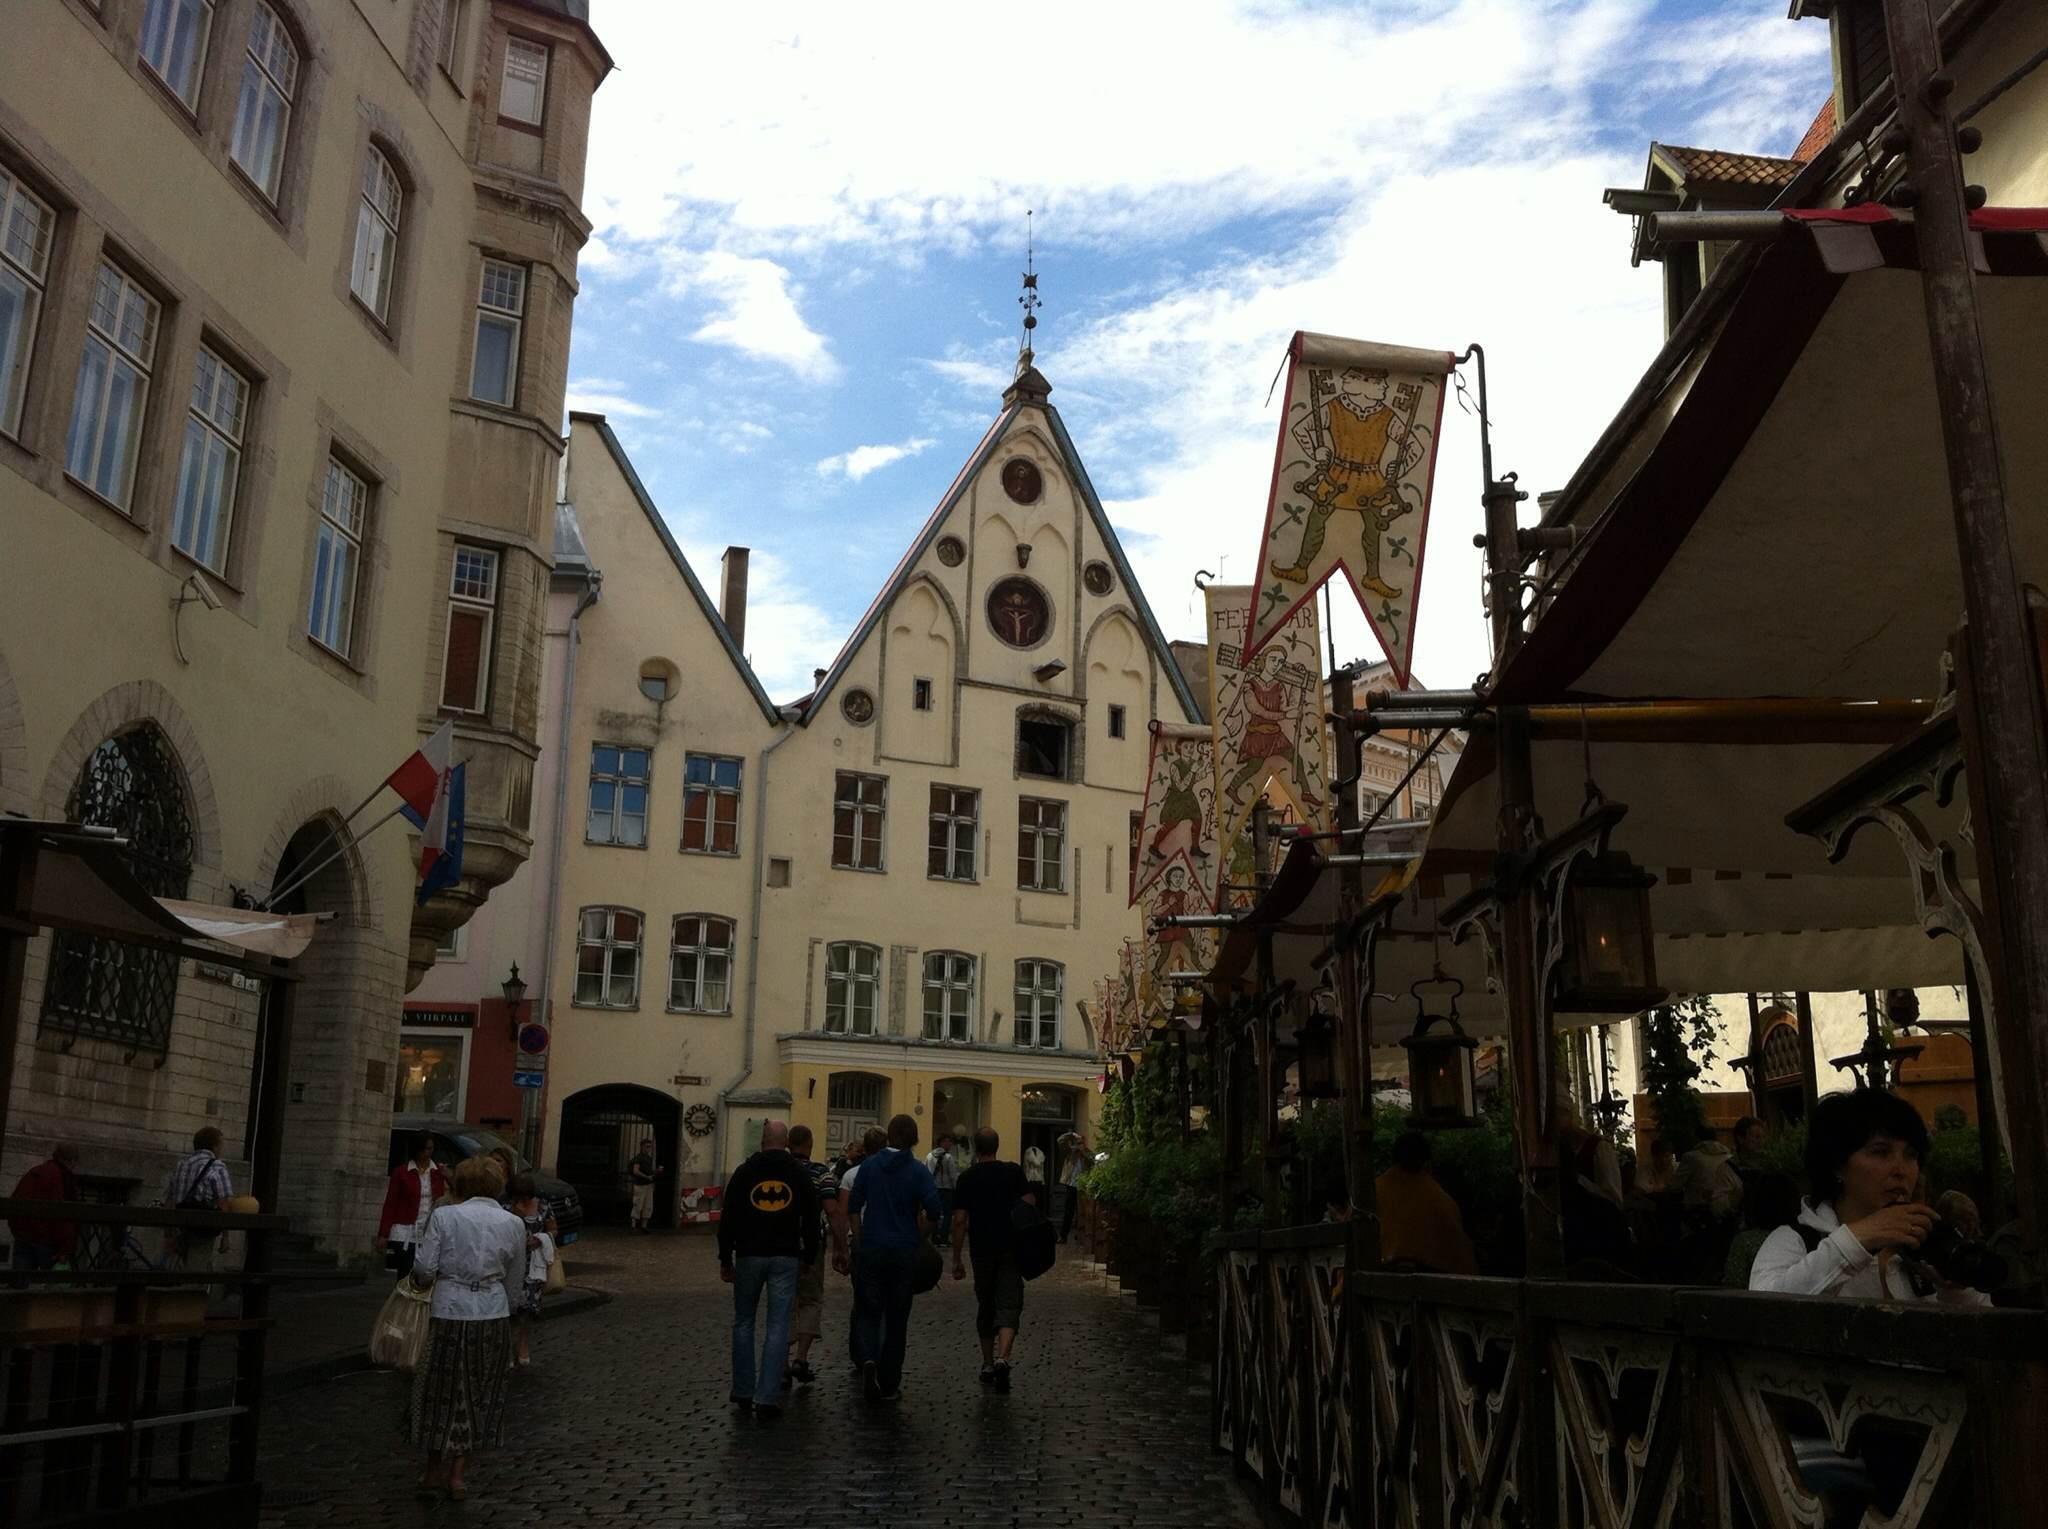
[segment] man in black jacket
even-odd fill
[[[786,1357],[800,1266],[816,1264],[821,1252],[819,1200],[807,1169],[787,1151],[787,1123],[773,1120],[763,1124],[760,1150],[739,1167],[726,1186],[718,1229],[718,1245],[722,1279],[735,1286],[732,1404],[741,1411],[771,1422],[782,1415]],[[757,1312],[764,1287],[769,1301],[766,1329],[758,1350],[755,1341]]]

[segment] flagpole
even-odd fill
[[[382,825],[400,814],[404,809],[402,802],[374,822],[360,834],[352,835],[348,843],[337,845],[331,853],[291,880],[286,886],[272,891],[263,904],[264,911],[268,911],[281,899],[299,888],[328,865],[352,848],[361,844]]]

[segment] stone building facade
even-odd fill
[[[128,835],[136,871],[161,894],[262,901],[315,871],[282,905],[335,914],[304,959],[286,1113],[285,1210],[297,1228],[348,1253],[367,1245],[383,1176],[401,999],[445,938],[528,853],[541,637],[577,253],[589,230],[578,208],[591,96],[611,64],[576,0],[55,0],[11,15],[0,67],[0,570],[0,810],[108,823]],[[204,963],[159,967],[124,949],[44,940],[33,947],[0,1177],[9,1180],[60,1136],[77,1140],[95,1194],[147,1203],[200,1124],[220,1124],[237,1183],[243,1182],[263,997]],[[469,778],[469,873],[453,893],[414,910],[416,847],[398,823],[320,867],[343,820],[441,719],[454,719]]]

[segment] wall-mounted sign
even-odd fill
[[[537,1071],[515,1071],[513,1078],[514,1086],[525,1089],[539,1089],[544,1086],[545,1074]]]
[[[403,1010],[402,1023],[407,1026],[416,1027],[474,1029],[476,1022],[476,1006],[407,1006]]]
[[[672,1085],[680,1087],[697,1086],[702,1086],[705,1080],[702,1076],[678,1073],[671,1078]]]
[[[684,1127],[692,1138],[702,1138],[710,1135],[716,1124],[716,1114],[708,1104],[699,1103],[691,1106],[685,1111],[683,1118]]]
[[[550,1033],[548,1027],[539,1023],[528,1023],[520,1027],[518,1034],[518,1050],[529,1056],[538,1056],[546,1053],[550,1043]]]

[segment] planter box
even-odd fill
[[[111,1290],[60,1290],[42,1289],[0,1292],[0,1334],[20,1338],[46,1338],[84,1329],[105,1328],[114,1322],[116,1294]]]

